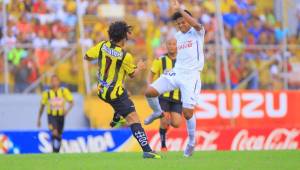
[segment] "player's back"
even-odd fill
[[[112,83],[113,81],[117,81],[118,75],[118,73],[123,71],[125,70],[121,70],[121,68],[122,62],[125,57],[126,53],[122,48],[115,45],[108,41],[103,43],[102,47],[99,52],[99,57],[98,62],[100,67],[99,74],[99,79],[108,83]]]
[[[98,77],[98,81],[99,95],[102,99],[107,100],[111,100],[116,98],[121,95],[124,91],[123,84],[124,79],[127,74],[131,74],[134,72],[135,66],[133,63],[133,59],[132,55],[120,47],[114,44],[109,41],[103,41],[98,44],[87,51],[87,55],[92,58],[97,58],[99,67]]]

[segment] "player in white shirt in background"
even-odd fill
[[[170,1],[171,7],[174,12],[172,19],[178,28],[180,30],[175,35],[177,42],[177,58],[175,66],[172,71],[168,72],[163,75],[149,86],[148,87],[145,94],[149,105],[153,111],[153,113],[143,121],[147,125],[151,123],[155,120],[163,116],[163,112],[159,104],[158,96],[168,91],[171,91],[177,88],[181,91],[183,107],[183,113],[187,123],[187,128],[189,140],[185,149],[184,154],[185,158],[191,156],[194,150],[196,140],[195,136],[196,128],[196,119],[193,113],[201,88],[200,72],[202,71],[204,64],[204,56],[203,52],[204,38],[205,31],[203,26],[196,21],[188,11],[181,8],[177,0]]]

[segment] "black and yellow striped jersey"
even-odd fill
[[[154,74],[154,80],[156,80],[161,75],[165,72],[170,71],[175,65],[176,59],[173,60],[166,54],[161,57],[157,59],[154,60],[152,64],[151,70]],[[165,99],[177,102],[180,102],[181,100],[181,94],[179,89],[176,89],[176,90],[169,92],[167,92],[161,95],[160,97]]]
[[[125,90],[123,86],[126,75],[134,73],[136,67],[133,62],[133,56],[129,53],[124,50],[120,47],[114,44],[109,41],[102,41],[95,46],[89,49],[85,54],[90,58],[98,59],[99,70],[98,77],[98,95],[102,100],[108,101],[116,99],[123,94]]]
[[[63,116],[65,111],[65,105],[66,101],[71,102],[73,101],[73,97],[71,93],[67,88],[61,87],[55,91],[52,89],[47,90],[43,91],[42,96],[41,104],[46,105],[47,109],[47,113],[54,116]]]

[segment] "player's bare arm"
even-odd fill
[[[147,83],[150,84],[152,83],[154,79],[155,73],[154,74],[151,70],[148,77]]]
[[[65,116],[70,112],[74,105],[74,102],[73,101],[69,101],[68,104],[68,106],[64,114]]]
[[[45,106],[46,105],[42,104],[41,103],[38,115],[37,123],[37,127],[40,127],[41,125],[41,117],[44,111]]]
[[[90,61],[98,59],[96,58],[92,58],[86,55],[84,56],[84,60]]]
[[[184,19],[186,19],[186,20],[189,24],[191,26],[195,28],[195,30],[199,31],[203,29],[204,29],[203,25],[197,22],[198,21],[191,16],[182,8],[181,9],[180,3],[176,0],[171,0],[170,2],[172,11],[175,12],[180,12]]]
[[[129,77],[132,78],[136,77],[139,73],[140,75],[140,72],[146,69],[146,65],[144,61],[143,60],[139,60],[137,64],[137,66],[135,70],[132,74],[129,74]]]

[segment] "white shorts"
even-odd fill
[[[155,81],[150,86],[154,88],[160,93],[158,94],[162,94],[166,92],[175,90],[175,89],[179,88],[181,92],[181,100],[183,104],[183,108],[194,109],[194,108],[197,103],[198,98],[201,90],[201,85],[200,72],[179,72],[171,71],[162,75]]]

